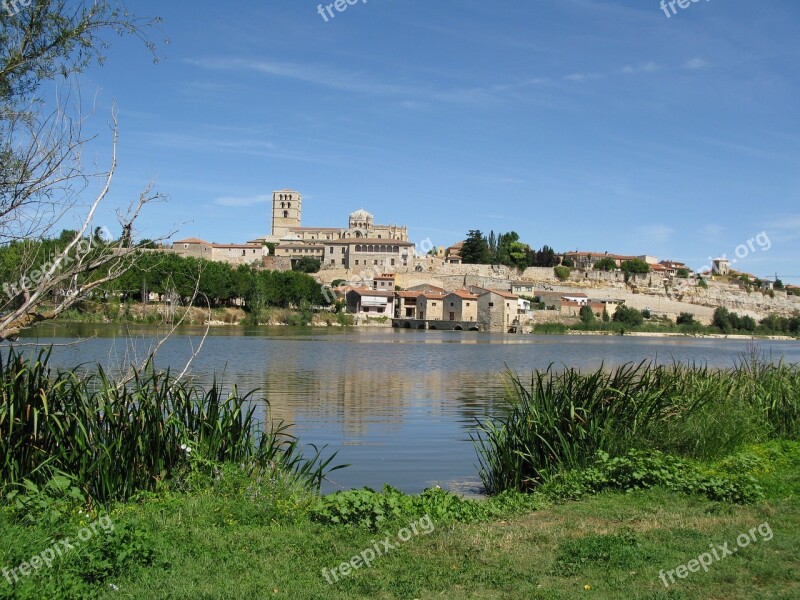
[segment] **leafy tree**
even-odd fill
[[[634,308],[622,305],[616,309],[612,321],[622,323],[631,327],[637,327],[643,324],[644,318],[642,312]]]
[[[487,241],[480,230],[470,230],[462,246],[461,254],[463,263],[468,264],[489,264],[491,259]]]
[[[24,328],[55,317],[130,269],[134,253],[129,240],[133,225],[145,203],[161,197],[148,185],[128,213],[119,215],[121,234],[117,242],[99,241],[92,234],[98,224],[93,221],[96,209],[108,194],[116,167],[116,150],[105,173],[83,167],[80,158],[89,137],[84,137],[85,121],[81,115],[83,97],[77,92],[61,94],[57,84],[81,72],[92,62],[103,63],[108,37],[114,34],[128,34],[141,38],[152,52],[155,46],[147,39],[146,30],[158,21],[137,19],[115,0],[21,0],[15,3],[4,2],[0,15],[0,246],[23,239],[42,242],[36,250],[52,248],[49,238],[62,217],[82,210],[80,226],[70,239],[64,231],[58,238],[63,244],[57,252],[46,257],[36,253],[24,255],[12,280],[19,283],[19,292],[0,302],[0,340],[15,337]],[[94,176],[100,181],[99,192],[85,210],[81,193]],[[117,115],[112,111],[113,149],[117,140]]]
[[[558,263],[558,258],[555,252],[551,247],[544,245],[542,248],[534,253],[529,266],[544,267],[555,267]],[[568,267],[571,265],[563,265]]]
[[[676,273],[677,278],[686,279],[688,278],[690,273],[688,269],[684,268],[679,268]]]
[[[647,274],[650,270],[650,265],[644,261],[640,259],[633,259],[631,260],[623,261],[621,265],[621,269],[627,274]]]
[[[582,306],[579,312],[579,316],[582,323],[587,327],[595,323],[596,319],[594,314],[590,306]]]
[[[606,271],[612,271],[616,270],[617,266],[616,262],[613,258],[609,257],[605,257],[595,263],[594,268],[595,270]]]
[[[730,333],[733,329],[730,316],[730,312],[725,307],[720,307],[715,310],[712,320],[712,325],[724,333]]]
[[[777,290],[783,290],[785,289],[784,284],[781,279],[776,279],[774,284],[774,288]]]
[[[320,260],[310,257],[304,257],[292,263],[292,270],[310,274],[319,272],[321,265]]]
[[[677,318],[676,323],[678,325],[686,325],[690,326],[695,324],[696,322],[694,315],[690,313],[686,312],[682,312]]]
[[[574,268],[575,266],[574,262],[572,258],[567,256],[564,256],[561,261],[561,265],[570,268]]]

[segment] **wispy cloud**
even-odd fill
[[[664,243],[670,240],[675,230],[668,226],[660,224],[650,224],[641,226],[637,230],[637,234],[656,244]]]
[[[692,58],[685,63],[685,68],[692,70],[700,69],[707,66],[707,62],[700,58]]]
[[[415,89],[401,85],[372,81],[358,74],[327,66],[323,67],[314,65],[275,61],[259,61],[240,59],[186,59],[187,63],[207,70],[228,71],[246,71],[255,72],[270,76],[292,79],[312,84],[336,89],[344,91],[355,92],[377,95],[393,95],[418,92]]]

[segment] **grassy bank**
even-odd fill
[[[174,307],[164,304],[116,303],[85,302],[80,305],[67,311],[60,317],[60,321],[98,323],[130,323],[159,325],[175,323],[179,321],[186,325],[240,325],[257,326],[261,325],[318,326],[353,326],[353,317],[344,313],[322,310],[316,313],[310,309],[270,308],[263,308],[253,312],[234,307],[220,308]]]
[[[44,361],[27,363],[9,356],[1,371],[0,448],[4,457],[0,509],[0,598],[573,598],[582,594],[602,598],[796,598],[800,592],[797,558],[800,545],[800,368],[768,364],[751,355],[733,369],[719,371],[683,366],[633,365],[587,373],[547,370],[524,378],[508,373],[508,410],[498,418],[478,424],[475,435],[485,484],[495,494],[483,501],[466,500],[437,488],[412,497],[387,487],[379,491],[360,489],[320,497],[317,485],[332,464],[315,452],[306,458],[285,431],[264,432],[249,409],[248,395],[222,396],[216,386],[206,390],[172,381],[167,375],[148,371],[123,390],[102,379],[48,371]],[[737,549],[694,573],[676,569],[724,544]],[[41,565],[56,541],[69,539],[75,547]]]

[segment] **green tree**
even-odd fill
[[[616,309],[612,321],[622,323],[631,327],[637,327],[643,324],[644,318],[642,312],[634,308],[622,305]]]
[[[466,264],[489,264],[491,259],[489,248],[487,241],[480,230],[470,230],[462,247],[461,252],[462,262]]]
[[[690,273],[688,269],[684,268],[679,268],[676,273],[677,277],[682,279],[686,279],[688,278]]]
[[[609,257],[604,257],[595,263],[594,268],[595,270],[606,271],[613,271],[617,269],[617,263],[613,258]]]
[[[624,261],[621,264],[621,269],[627,274],[647,274],[650,270],[650,265],[644,261],[640,259],[634,259],[630,260]]]
[[[574,268],[575,266],[574,262],[571,257],[567,256],[562,257],[561,265],[562,265],[569,268]]]
[[[310,274],[319,272],[321,265],[320,260],[310,257],[304,257],[292,263],[292,270]]]
[[[712,320],[712,325],[724,333],[728,333],[732,332],[733,328],[731,321],[730,312],[725,307],[720,307],[715,310]]]
[[[0,340],[9,338],[40,321],[52,319],[130,269],[135,254],[128,243],[133,224],[145,203],[160,197],[147,186],[129,214],[120,214],[122,233],[116,242],[88,245],[97,224],[92,221],[96,210],[108,193],[116,167],[114,159],[104,174],[83,167],[80,159],[90,136],[85,137],[86,121],[81,117],[83,97],[78,92],[62,93],[57,85],[80,73],[93,62],[103,63],[108,38],[115,34],[127,34],[143,39],[152,52],[155,46],[147,39],[147,29],[158,21],[137,19],[115,0],[30,0],[4,3],[0,15],[0,246],[19,239],[48,241],[63,216],[78,217],[81,225],[70,239],[58,238],[66,244],[47,260],[47,267],[36,278],[22,279],[40,263],[41,255],[26,255],[14,280],[22,282],[22,293],[14,296],[9,305],[0,301]],[[98,177],[100,191],[86,208],[78,203],[91,178]],[[112,113],[113,145],[117,140],[117,115]]]
[[[595,323],[596,319],[594,314],[590,306],[582,306],[579,312],[580,319],[584,326],[588,327]]]
[[[683,312],[677,317],[676,324],[679,325],[686,325],[690,326],[695,324],[696,322],[693,314],[687,312]]]

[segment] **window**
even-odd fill
[[[450,302],[450,307],[454,307],[454,302]]]
[[[391,265],[394,266],[395,264],[395,259],[393,259],[395,258],[391,259]]]
[[[333,254],[334,252],[334,247],[331,247],[330,249],[330,253]]]
[[[378,261],[376,260],[373,261],[374,265],[375,266],[379,265],[378,264]]]
[[[344,265],[345,263],[345,258],[342,258],[341,260],[341,264]]]
[[[466,307],[469,307],[470,306],[470,302],[466,302]]]
[[[289,214],[288,211],[284,210],[283,215],[284,218],[288,218]]]
[[[243,249],[242,252],[242,256],[246,256],[246,250]]]
[[[188,244],[183,244],[184,249],[188,249]]]
[[[489,302],[489,307],[493,307],[494,305],[494,303],[493,302]]]
[[[355,261],[355,265],[357,266],[359,265],[359,261],[357,258]]]

